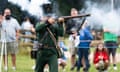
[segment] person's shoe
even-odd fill
[[[74,70],[77,65],[78,64],[74,64],[70,69],[72,72]]]
[[[106,70],[104,70],[104,72],[109,72]]]
[[[69,69],[72,71],[74,70],[75,66],[73,66]]]
[[[16,71],[16,67],[13,66],[12,68],[15,72]]]
[[[63,72],[66,72],[66,69],[64,67]]]
[[[102,70],[98,70],[98,72],[105,72]]]
[[[114,66],[113,69],[116,70],[117,70],[117,66]]]
[[[4,68],[5,71],[8,71],[8,67],[6,65]]]
[[[112,68],[109,66],[108,69],[109,70]]]
[[[88,70],[84,71],[82,72],[88,72]]]
[[[80,72],[80,70],[77,70],[77,72]]]
[[[45,67],[44,72],[49,72],[49,70],[50,69],[46,68]]]
[[[83,72],[88,72],[88,69],[84,68],[83,67]]]
[[[99,70],[97,70],[97,72],[102,72]]]
[[[32,70],[35,70],[35,66],[36,65],[32,66]]]

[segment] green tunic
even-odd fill
[[[50,29],[58,41],[58,37],[60,36],[63,36],[64,32],[64,29],[62,24],[56,24],[49,26]],[[41,38],[43,38],[43,36],[47,30],[46,27],[48,25],[44,24],[40,24],[36,26],[36,32],[38,35],[38,37],[37,37],[40,42]],[[51,38],[49,32],[48,34],[42,42],[43,44],[47,44],[49,46],[54,46],[53,40]]]
[[[52,48],[48,48],[50,49],[44,48],[43,49],[38,51],[36,63],[36,67],[35,72],[43,72],[43,71],[45,64],[48,64],[50,69],[50,72],[58,72],[58,65],[57,56],[57,52],[53,41],[52,38],[51,39],[49,32],[42,42],[43,44],[48,46],[49,47],[54,47]],[[54,25],[50,25],[49,28],[51,30],[55,37],[58,42],[58,37],[61,36],[65,35],[64,34],[64,29],[63,24],[52,24]],[[47,30],[47,28],[46,30],[47,24],[37,24],[36,29],[37,38],[39,42],[40,42],[44,35]]]

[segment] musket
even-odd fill
[[[90,16],[92,14],[79,14],[81,15],[73,16],[60,16],[65,19],[75,18],[86,17]]]
[[[20,31],[21,33],[28,32],[32,32],[30,33],[35,34],[35,32],[30,31],[32,30],[21,29]]]
[[[79,32],[84,24],[86,20],[86,17],[91,16],[91,14],[79,14],[81,15],[73,16],[60,16],[66,20],[67,19],[75,18],[79,18],[83,17],[84,18],[77,31],[79,34]]]

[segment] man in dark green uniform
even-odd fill
[[[44,45],[43,46],[42,48],[38,50],[36,62],[36,67],[35,72],[43,72],[44,68],[44,67],[47,63],[49,66],[50,72],[58,72],[58,60],[57,62],[58,57],[56,56],[58,56],[57,51],[55,47],[55,45],[51,37],[50,36],[49,32],[47,31],[47,27],[51,30],[54,35],[57,41],[59,36],[63,36],[64,32],[63,21],[64,19],[63,18],[59,18],[58,21],[60,23],[56,24],[55,23],[55,19],[52,17],[51,17],[49,18],[48,19],[44,24],[40,24],[36,26],[36,30],[38,41],[40,42]],[[43,35],[47,32],[48,32],[47,35]],[[44,40],[42,40],[42,43],[41,40],[41,38],[44,38]],[[43,37],[44,36],[46,37]]]

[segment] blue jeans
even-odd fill
[[[88,70],[90,66],[88,57],[89,55],[89,48],[79,48],[78,51],[78,58],[77,67],[77,71],[79,71],[82,65],[82,59],[84,56],[85,66],[86,66],[85,70]]]

